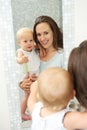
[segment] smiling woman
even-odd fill
[[[0,13],[0,49],[3,50],[2,54],[0,50],[0,53],[1,57],[0,64],[0,66],[2,61],[3,68],[2,71],[4,78],[3,77],[4,80],[0,85],[4,87],[2,88],[5,93],[3,94],[0,90],[2,98],[0,98],[1,106],[3,105],[3,107],[1,107],[0,112],[1,116],[0,117],[1,118],[0,129],[6,130],[6,125],[8,129],[9,130],[22,130],[20,123],[21,123],[20,112],[20,105],[18,83],[17,73],[17,68],[15,58],[15,43],[16,39],[14,34],[16,34],[16,31],[22,26],[28,26],[32,28],[33,24],[33,22],[36,18],[38,16],[43,14],[52,16],[57,22],[60,27],[62,28],[62,17],[63,19],[63,27],[64,47],[66,51],[67,52],[69,52],[72,47],[74,39],[74,33],[73,12],[74,5],[73,0],[69,1],[65,0],[62,1],[62,5],[60,4],[60,0],[51,0],[47,2],[46,0],[43,1],[39,0],[39,2],[31,1],[31,0],[26,1],[22,0],[23,1],[17,0],[18,1],[14,0],[15,1],[7,0],[8,1],[2,0],[0,4],[1,4]],[[65,52],[66,62],[67,62],[68,53],[66,53]],[[4,120],[3,122],[2,117],[4,114]],[[33,10],[35,10],[35,14],[33,14]],[[25,128],[25,130],[29,130],[29,128]],[[12,11],[11,8],[11,3],[12,5]],[[62,6],[63,8],[63,13],[62,10]],[[2,80],[2,76],[0,79]],[[60,9],[60,14],[59,12]],[[26,23],[27,20],[27,25]],[[14,25],[14,30],[13,28]],[[17,45],[16,48],[17,50]],[[2,84],[5,83],[4,85]],[[20,9],[19,7],[20,5]],[[62,16],[61,14],[62,12]],[[12,18],[13,16],[13,20]],[[14,40],[15,38],[15,42]],[[9,118],[8,116],[9,114]]]

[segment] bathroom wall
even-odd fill
[[[80,0],[75,0],[75,41],[76,45],[80,44],[83,40],[87,40],[87,12],[86,14],[87,10],[87,0],[82,0],[78,1]]]

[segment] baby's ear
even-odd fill
[[[19,47],[20,46],[20,42],[18,42]]]
[[[39,93],[37,91],[37,99],[40,100]]]
[[[20,45],[20,40],[17,41],[18,45]]]

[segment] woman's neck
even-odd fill
[[[51,49],[46,49],[46,53],[45,56],[41,57],[41,60],[45,61],[49,61],[55,54],[57,51],[55,48],[49,48]]]
[[[56,49],[52,47],[53,48],[48,48],[46,49],[46,53],[49,54],[53,52],[58,51]]]

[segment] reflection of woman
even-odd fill
[[[63,37],[61,32],[55,21],[50,17],[48,16],[41,16],[36,19],[33,31],[34,35],[35,42],[40,46],[38,47],[43,47],[45,50],[46,54],[44,57],[40,52],[40,57],[41,61],[40,70],[41,71],[47,68],[52,67],[58,66],[59,67],[63,67],[64,63],[63,65],[64,62],[63,55],[64,54],[62,49],[61,49],[63,46]]]
[[[36,43],[39,47],[40,51],[40,58],[41,62],[40,67],[40,72],[47,68],[52,67],[64,67],[64,52],[62,48],[63,48],[63,36],[59,28],[56,23],[51,17],[47,16],[39,16],[38,18],[37,16],[35,23],[33,31],[34,35],[34,38]],[[20,84],[20,86],[23,90],[27,89],[29,90],[30,85],[29,78],[27,78]],[[31,77],[30,78],[31,80],[35,81],[37,77],[33,76]]]

